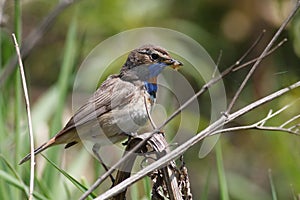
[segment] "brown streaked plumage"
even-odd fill
[[[155,100],[156,87],[156,77],[167,65],[176,68],[182,65],[179,61],[172,59],[168,52],[162,48],[151,45],[145,45],[131,52],[121,70],[119,75],[112,75],[107,78],[84,105],[74,114],[64,128],[47,142],[35,149],[34,153],[37,154],[54,145],[61,144],[66,144],[65,148],[71,147],[82,139],[93,141],[97,146],[106,145],[110,142],[115,143],[123,140],[127,137],[134,134],[137,130],[147,122],[148,118],[147,110],[151,110],[153,103],[153,97]],[[30,153],[20,161],[20,165],[30,159],[31,155]],[[151,99],[151,101],[145,101],[145,99]]]

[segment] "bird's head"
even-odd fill
[[[151,79],[156,78],[165,67],[169,66],[177,70],[182,64],[182,63],[172,58],[168,52],[164,49],[160,47],[151,45],[145,45],[132,51],[131,51],[128,57],[126,62],[121,69],[120,76],[126,79],[131,80],[136,80],[147,81]]]

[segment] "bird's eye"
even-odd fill
[[[150,55],[153,60],[155,60],[159,58],[159,55],[155,53],[153,53]]]

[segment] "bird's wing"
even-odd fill
[[[133,84],[127,81],[124,81],[117,76],[116,75],[112,75],[105,81],[103,83],[88,101],[88,102],[81,107],[68,122],[65,127],[52,138],[47,142],[42,145],[35,150],[35,155],[43,151],[51,146],[56,144],[67,143],[65,149],[77,143],[79,139],[77,135],[74,131],[75,128],[97,120],[97,117],[107,112],[116,107],[128,104],[136,93],[137,87]],[[20,161],[20,165],[30,159],[31,155],[30,153]]]
[[[102,84],[92,96],[88,101],[88,102],[81,107],[79,109],[69,121],[66,125],[56,136],[57,138],[64,133],[70,131],[70,130],[90,122],[97,120],[97,117],[113,109],[118,106],[126,105],[131,101],[132,97],[135,93],[137,88],[131,83],[127,81],[123,81],[123,80],[116,76],[111,76],[106,80]]]

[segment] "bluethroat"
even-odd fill
[[[175,69],[180,67],[182,63],[172,58],[166,50],[160,47],[151,45],[145,45],[130,52],[126,62],[122,67],[118,75],[110,75],[101,85],[83,106],[73,115],[64,128],[48,141],[43,144],[39,147],[35,149],[34,153],[37,154],[52,146],[59,144],[66,144],[65,148],[71,147],[82,139],[92,141],[94,145],[93,148],[94,154],[101,146],[119,142],[135,134],[140,127],[145,125],[149,118],[149,112],[155,103],[157,88],[157,77],[165,67],[169,66]],[[30,159],[31,155],[30,153],[19,162],[22,164]]]

